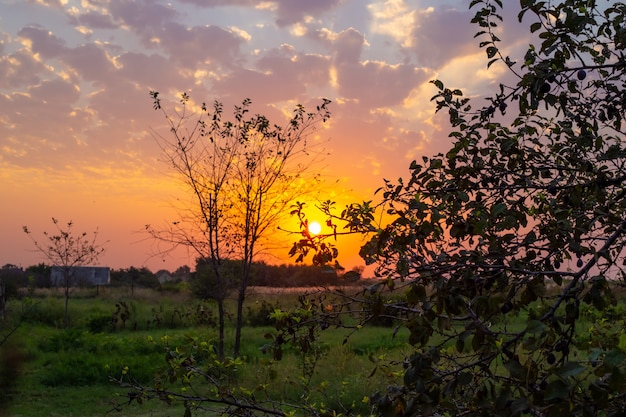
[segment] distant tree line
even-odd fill
[[[272,265],[262,262],[257,262],[252,265],[251,286],[278,287],[300,287],[346,285],[343,271],[327,266],[297,265]],[[144,267],[139,268],[135,267],[112,269],[110,273],[110,287],[129,287],[158,289],[165,284],[158,279],[163,273],[167,274],[167,283],[189,282],[194,294],[201,298],[211,298],[209,290],[212,286],[209,271],[206,263],[198,259],[195,271],[191,271],[188,266],[183,266],[172,272],[162,270],[155,273],[148,268]],[[24,268],[11,264],[6,264],[0,268],[0,281],[4,286],[4,294],[7,299],[17,297],[20,288],[49,288],[53,287],[51,279],[51,267],[43,263]],[[240,261],[226,261],[225,264],[233,278],[234,286],[237,282],[237,275],[240,271]],[[230,291],[229,287],[221,290]],[[350,274],[359,273],[353,270]]]

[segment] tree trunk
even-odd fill
[[[248,283],[249,272],[250,270],[248,266],[244,265],[244,270],[238,296],[237,303],[236,331],[235,337],[234,352],[234,357],[236,358],[240,356],[241,341],[241,337],[243,322],[243,307],[245,299]]]
[[[224,354],[225,332],[225,314],[224,303],[223,299],[217,299],[218,311],[218,318],[219,336],[217,350],[220,361],[224,359]]]
[[[64,317],[65,323],[65,328],[69,328],[69,311],[68,307],[69,303],[69,296],[70,292],[69,283],[66,285],[65,292],[65,319]]]
[[[237,304],[236,332],[235,338],[234,351],[234,358],[239,357],[240,353],[241,338],[241,334],[243,322],[243,306],[245,298],[245,289],[241,288],[239,294]]]

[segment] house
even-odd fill
[[[110,282],[110,267],[82,266],[71,267],[70,274],[70,286],[95,286],[108,285]],[[53,286],[65,286],[65,276],[63,268],[55,266],[51,267],[51,282]]]

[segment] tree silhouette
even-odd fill
[[[33,237],[31,232],[27,226],[23,226],[23,230],[31,239],[36,248],[52,266],[60,269],[63,277],[62,284],[64,288],[65,300],[65,312],[64,319],[66,328],[69,326],[69,313],[68,308],[71,289],[75,284],[74,280],[76,267],[88,265],[96,262],[104,251],[104,247],[97,243],[98,234],[97,230],[90,235],[86,232],[76,234],[73,229],[74,224],[70,220],[63,228],[56,218],[51,218],[55,228],[55,232],[42,232],[46,243],[41,243]]]
[[[198,115],[188,111],[192,99],[186,94],[182,94],[180,102],[183,110],[172,115],[163,109],[158,92],[151,92],[154,108],[163,112],[170,129],[169,136],[156,135],[157,141],[167,162],[186,186],[191,201],[179,211],[180,218],[165,228],[147,227],[148,232],[159,241],[170,244],[166,250],[179,246],[187,247],[212,269],[216,287],[228,289],[230,272],[223,273],[223,260],[242,260],[242,267],[238,290],[234,355],[239,356],[244,303],[253,260],[279,222],[287,214],[285,209],[297,197],[311,191],[312,185],[302,177],[320,150],[307,141],[317,123],[326,121],[330,116],[327,106],[330,102],[324,99],[314,112],[307,112],[303,106],[297,106],[284,127],[273,123],[263,115],[249,115],[251,101],[247,99],[234,109],[232,120],[225,120],[223,113],[223,105],[216,101],[211,108],[202,103]],[[218,296],[219,334],[218,352],[224,355],[224,299]]]
[[[604,321],[615,318],[616,290],[624,279],[626,231],[626,151],[623,125],[626,100],[625,22],[626,6],[620,2],[572,1],[550,2],[522,1],[518,20],[527,22],[537,44],[533,44],[518,58],[507,57],[501,48],[502,7],[503,1],[473,0],[475,24],[490,67],[499,65],[509,70],[517,80],[513,85],[501,84],[486,106],[477,106],[458,89],[446,87],[442,81],[433,81],[437,112],[448,112],[453,143],[448,152],[411,163],[409,178],[386,182],[379,191],[384,209],[391,219],[387,224],[374,225],[374,206],[354,203],[339,214],[331,203],[320,206],[334,227],[372,236],[359,252],[366,262],[375,266],[382,285],[372,286],[361,300],[366,322],[389,314],[410,330],[409,341],[415,348],[404,364],[404,383],[371,397],[380,415],[491,415],[502,416],[621,415],[626,407],[625,346],[621,331],[625,322],[621,316],[609,327]],[[297,254],[328,262],[338,255],[328,236],[311,236],[303,232],[303,239],[294,246]],[[580,316],[600,318],[590,327],[582,327]],[[387,290],[402,293],[401,301],[388,302]],[[301,206],[294,213],[302,215]]]

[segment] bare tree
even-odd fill
[[[287,208],[311,186],[303,176],[319,155],[308,142],[309,135],[319,122],[325,122],[330,116],[327,106],[330,102],[324,98],[314,112],[308,112],[299,104],[285,126],[273,124],[263,115],[252,115],[248,112],[251,102],[248,98],[234,108],[233,120],[223,119],[223,105],[216,101],[211,108],[202,103],[200,114],[190,110],[193,104],[187,94],[181,94],[181,111],[172,113],[163,109],[158,92],[152,91],[154,109],[163,111],[171,134],[166,136],[154,134],[167,162],[187,187],[191,201],[179,210],[180,218],[164,229],[156,229],[148,224],[147,231],[159,241],[168,243],[168,250],[181,245],[189,248],[212,269],[216,287],[227,288],[228,274],[221,271],[225,260],[243,260],[243,265],[238,290],[236,328],[234,355],[239,356],[244,303],[253,260],[273,230],[287,213]],[[224,303],[227,291],[218,291],[219,338],[218,353],[224,355]]]
[[[51,264],[51,266],[59,268],[62,272],[65,297],[65,326],[69,326],[69,317],[68,308],[70,291],[74,284],[74,279],[76,267],[88,265],[97,261],[99,257],[104,251],[104,247],[97,243],[98,234],[98,230],[90,234],[84,232],[77,234],[73,231],[73,222],[69,221],[64,228],[59,225],[59,221],[55,218],[51,218],[56,230],[51,233],[44,230],[43,235],[47,239],[46,243],[41,243],[33,237],[31,232],[27,226],[23,226],[23,230],[32,240],[36,248]]]

